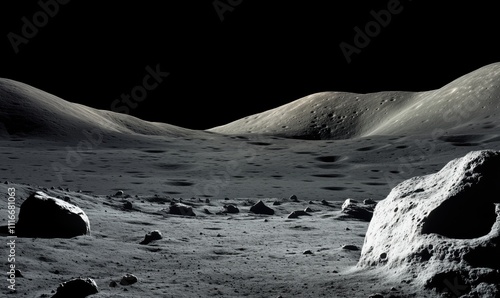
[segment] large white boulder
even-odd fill
[[[368,229],[358,266],[364,268],[383,267],[383,271],[394,277],[418,287],[432,288],[440,292],[447,292],[454,297],[500,297],[500,151],[488,151],[473,151],[461,158],[453,160],[435,174],[412,178],[397,185],[386,198],[378,203]]]
[[[84,211],[78,207],[63,200],[49,196],[43,192],[37,191],[28,197],[21,205],[18,221],[16,225],[16,235],[21,237],[54,238],[69,238],[82,235],[90,234],[90,223],[88,218]]]

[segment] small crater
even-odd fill
[[[321,156],[314,159],[326,163],[333,163],[338,161],[342,159],[342,157],[340,156]]]
[[[166,182],[166,184],[174,186],[181,186],[185,187],[186,186],[190,186],[194,185],[194,183],[187,181],[181,180],[177,180],[179,181],[170,181]]]
[[[159,150],[150,149],[146,150],[143,150],[143,152],[148,153],[165,153],[167,152],[163,150]]]
[[[363,147],[356,149],[356,151],[360,151],[362,152],[366,151],[370,151],[374,150],[378,148],[377,146],[365,146],[367,147]]]
[[[363,182],[364,185],[375,186],[379,186],[386,185],[386,183],[378,182]]]
[[[265,142],[248,142],[248,144],[260,146],[269,146],[273,144],[266,142]]]
[[[342,178],[347,176],[343,174],[333,173],[329,173],[331,174],[316,174],[312,175],[313,177],[326,178]]]
[[[346,187],[332,186],[328,187],[322,187],[322,189],[334,191],[341,191],[347,189]]]

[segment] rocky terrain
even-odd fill
[[[11,293],[6,278],[0,292],[9,297],[79,297],[267,297],[498,297],[498,200],[494,197],[500,135],[499,109],[500,63],[484,66],[436,90],[421,92],[384,92],[365,94],[330,92],[314,94],[278,108],[205,131],[195,131],[71,103],[36,88],[7,79],[0,79],[0,191],[4,203],[0,205],[0,233],[7,243],[15,238],[15,272],[15,292]],[[9,210],[15,210],[15,235],[9,232]],[[5,245],[3,267],[9,272],[9,247]]]

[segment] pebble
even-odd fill
[[[136,283],[138,280],[136,276],[132,274],[128,274],[128,273],[122,277],[120,281],[120,285],[130,285]]]

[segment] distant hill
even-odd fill
[[[26,84],[7,79],[0,79],[0,138],[6,138],[10,136],[21,136],[51,139],[64,139],[81,138],[82,131],[100,130],[104,134],[194,137],[202,137],[212,133],[233,135],[250,134],[262,134],[301,139],[345,139],[375,135],[412,135],[427,134],[438,128],[458,133],[469,133],[475,126],[488,127],[497,127],[500,123],[499,115],[500,103],[500,63],[494,63],[483,67],[459,78],[437,90],[418,92],[389,91],[365,94],[359,94],[343,92],[324,92],[310,95],[269,111],[249,116],[233,122],[204,131],[191,130],[163,123],[149,122],[127,115],[104,110],[100,110],[67,101]]]
[[[425,92],[406,92],[392,91],[363,94],[340,92],[324,92],[310,95],[274,109],[246,117],[228,124],[213,128],[208,131],[224,134],[264,134],[303,139],[343,139],[373,135],[387,135],[424,134],[438,128],[460,132],[461,128],[483,122],[491,126],[499,123],[500,89],[500,63],[495,63],[483,67],[459,78],[439,89]]]
[[[203,132],[186,129],[163,123],[149,122],[124,114],[91,108],[83,105],[69,102],[58,97],[23,83],[7,79],[0,79],[0,138],[5,138],[11,136],[29,137],[49,139],[80,139],[84,130],[88,131],[97,130],[104,134],[127,135],[193,136],[206,134]]]

